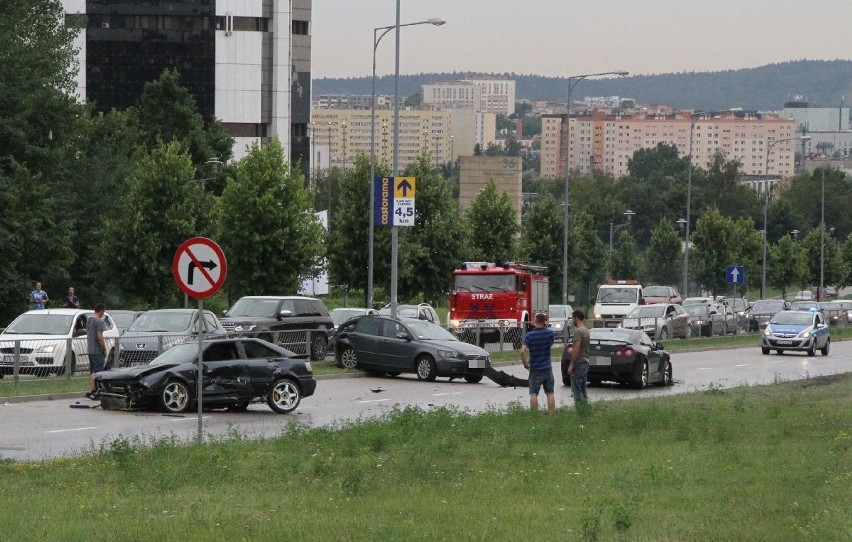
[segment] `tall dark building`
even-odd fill
[[[80,99],[93,103],[98,110],[121,109],[137,105],[145,83],[158,79],[166,68],[180,71],[182,84],[194,95],[205,120],[219,119],[236,139],[234,157],[241,158],[247,145],[277,137],[288,151],[293,162],[300,160],[305,171],[309,171],[308,123],[310,114],[311,0],[63,0],[67,21],[84,28],[75,44],[79,49],[78,95]]]

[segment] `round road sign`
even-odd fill
[[[181,244],[174,256],[172,269],[174,278],[181,290],[189,296],[195,298],[207,298],[216,293],[221,287],[225,280],[227,272],[227,263],[224,253],[217,243],[207,238],[197,237],[188,240]]]

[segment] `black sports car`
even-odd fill
[[[616,328],[591,328],[590,333],[590,343],[589,347],[590,363],[588,377],[588,382],[593,385],[600,384],[603,380],[629,384],[635,388],[640,389],[651,383],[655,383],[661,386],[673,385],[671,357],[660,342],[655,343],[644,331]],[[570,377],[567,370],[573,345],[568,345],[562,363],[563,384],[570,386]]]
[[[234,411],[245,411],[251,402],[265,400],[272,410],[279,413],[287,413],[296,409],[303,397],[311,396],[315,392],[316,384],[307,355],[299,355],[260,339],[252,338],[206,340],[202,342],[203,386],[203,407],[224,408]],[[152,406],[158,406],[169,412],[185,412],[194,405],[197,387],[197,362],[199,346],[197,342],[176,345],[145,365],[111,370],[97,373],[96,384],[102,407],[108,409],[134,409]]]

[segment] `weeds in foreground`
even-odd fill
[[[847,427],[852,415],[852,374],[805,385],[799,382],[594,404],[582,412],[567,407],[548,417],[517,406],[506,412],[491,410],[478,415],[455,409],[397,409],[386,417],[318,429],[293,425],[276,438],[250,440],[236,430],[200,445],[182,442],[174,436],[114,439],[93,445],[90,456],[36,463],[0,462],[0,477],[5,481],[0,503],[3,510],[26,509],[26,514],[5,514],[3,536],[12,539],[86,539],[108,524],[126,540],[173,540],[272,539],[280,537],[282,524],[293,537],[306,540],[416,540],[461,539],[516,540],[541,536],[544,525],[566,540],[847,539],[852,529],[852,437]]]

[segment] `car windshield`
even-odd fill
[[[627,318],[658,317],[662,317],[665,315],[666,305],[649,305],[647,306],[641,306],[634,309],[627,315]]]
[[[809,326],[813,324],[813,313],[783,311],[779,313],[772,319],[771,323],[781,325],[804,325]]]
[[[606,303],[637,303],[639,288],[601,287],[599,290],[597,298],[597,302]]]
[[[126,331],[151,332],[182,332],[189,329],[191,320],[194,312],[161,312],[151,311],[141,315],[129,327]]]
[[[631,330],[618,329],[614,328],[592,328],[590,331],[590,340],[611,341],[621,341],[629,343],[633,343],[633,339],[635,335],[635,332]]]
[[[700,305],[694,304],[690,305],[684,306],[684,310],[691,316],[705,316],[709,313],[707,305]]]
[[[777,300],[762,300],[755,302],[751,312],[775,312],[780,311],[784,309],[784,302]]]
[[[490,273],[488,274],[456,274],[454,280],[454,289],[457,291],[515,291],[515,276],[513,273],[507,274]]]
[[[645,297],[669,297],[670,291],[668,287],[658,286],[650,286],[643,289],[643,293]]]
[[[148,364],[153,366],[167,364],[180,364],[190,362],[197,359],[198,355],[198,342],[190,342],[176,345],[167,350]]]
[[[822,309],[827,310],[841,310],[842,306],[838,303],[822,303],[821,305]]]
[[[342,308],[340,309],[334,309],[330,312],[330,316],[335,326],[338,326],[347,320],[351,318],[365,314],[368,309],[364,308]]]
[[[427,321],[414,321],[412,322],[405,322],[405,324],[414,336],[421,340],[459,341],[456,337],[440,326]]]
[[[271,318],[276,316],[276,310],[280,301],[276,299],[248,298],[240,298],[227,312],[227,317],[231,318],[236,317],[267,317]]]
[[[548,310],[550,319],[565,319],[569,318],[574,309],[570,306],[566,305],[551,305]]]
[[[134,321],[134,317],[135,313],[131,312],[121,312],[119,313],[110,313],[110,316],[113,320],[116,326],[120,328],[127,328]]]
[[[15,319],[3,332],[5,334],[30,334],[53,335],[69,335],[74,317],[74,315],[68,314],[55,314],[44,313],[40,314],[24,314]]]
[[[705,304],[710,302],[709,298],[706,298],[703,297],[699,298],[688,298],[684,300],[683,301],[682,305],[687,306],[685,305],[696,304]]]
[[[794,302],[790,305],[794,308],[798,310],[808,310],[812,309],[817,310],[820,306],[815,302]]]

